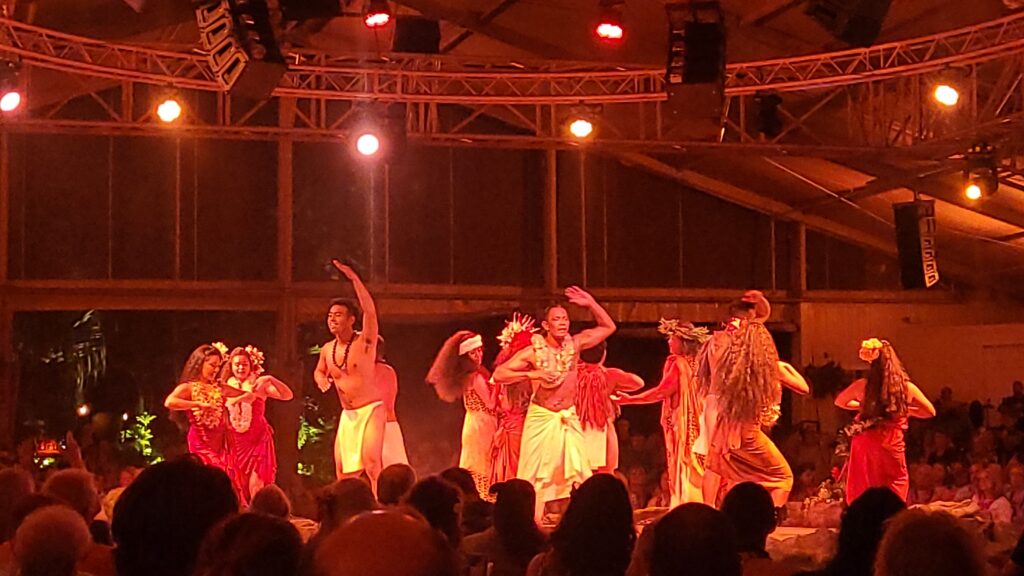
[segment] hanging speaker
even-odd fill
[[[398,52],[429,54],[439,54],[441,34],[438,21],[418,16],[399,16],[396,21],[392,50]]]
[[[918,200],[913,202],[893,204],[901,283],[905,289],[914,289],[929,288],[936,285],[940,279],[936,257],[935,224],[935,214],[934,201]]]

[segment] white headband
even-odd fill
[[[459,355],[461,356],[479,348],[483,347],[482,337],[480,335],[476,335],[467,339],[460,343],[459,348]]]

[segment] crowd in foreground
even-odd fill
[[[332,483],[318,494],[316,520],[295,517],[285,492],[272,484],[259,491],[243,510],[226,473],[187,456],[148,467],[129,481],[107,513],[91,473],[78,468],[55,471],[37,488],[30,473],[13,466],[0,471],[0,574],[27,576],[211,576],[215,575],[298,576],[386,575],[391,576],[529,576],[808,575],[943,575],[1024,574],[1024,550],[1018,550],[1005,566],[992,566],[976,533],[944,513],[907,510],[901,499],[885,488],[869,489],[845,510],[835,557],[817,572],[803,572],[769,556],[766,543],[778,522],[770,493],[757,484],[745,483],[733,487],[718,510],[699,503],[683,504],[638,529],[626,484],[611,474],[597,474],[576,488],[558,525],[547,531],[534,522],[535,493],[530,483],[513,479],[493,487],[494,503],[480,499],[470,472],[457,468],[417,480],[414,470],[401,464],[383,470],[376,497],[365,480],[350,478]]]

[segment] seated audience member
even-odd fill
[[[744,572],[732,523],[724,514],[706,505],[697,503],[686,503],[672,510],[650,527],[651,535],[644,534],[644,538],[649,540],[648,544],[641,544],[647,554],[646,563],[648,567],[646,573],[642,568],[631,566],[629,574],[648,574],[652,576],[739,576]]]
[[[400,504],[402,500],[416,482],[416,474],[412,467],[405,464],[393,464],[383,469],[378,479],[378,501],[383,506],[395,506]]]
[[[501,576],[524,576],[532,558],[543,550],[545,537],[534,521],[536,498],[533,485],[517,478],[492,486],[491,492],[496,495],[493,517],[493,526],[481,533],[466,537],[463,541],[462,550],[468,564],[473,567],[472,575]]]
[[[209,529],[239,509],[239,503],[229,478],[222,470],[202,464],[198,459],[190,456],[157,464],[144,470],[123,493],[115,506],[112,527],[118,576],[192,576],[200,545]]]
[[[458,549],[462,538],[461,521],[459,509],[460,499],[460,492],[455,486],[438,476],[431,476],[417,482],[407,496],[404,503],[412,508],[423,516],[429,524],[444,535],[453,549]]]
[[[233,517],[215,527],[205,539],[199,553],[195,576],[297,576],[302,550],[302,540],[296,528],[284,518],[256,513],[245,513]]]
[[[993,465],[979,470],[975,475],[974,482],[975,494],[972,501],[996,523],[1011,523],[1013,515],[1012,506],[1007,498],[1003,495],[1003,489],[1001,479],[1001,472],[998,465]]]
[[[85,520],[73,509],[60,505],[50,505],[38,509],[27,515],[17,530],[13,539],[13,548],[16,572],[20,576],[74,576],[79,573],[77,567],[93,543]]]
[[[636,538],[632,509],[626,487],[615,477],[608,474],[596,474],[584,482],[572,493],[566,512],[550,537],[550,550],[537,556],[531,562],[526,573],[530,576],[571,576],[579,574],[594,576],[622,576],[629,565]]]
[[[462,505],[461,512],[461,528],[464,536],[479,533],[490,527],[492,523],[493,505],[482,499],[476,488],[472,474],[467,470],[455,467],[447,469],[440,473],[440,477],[452,484],[459,490]]]
[[[317,523],[306,518],[297,517],[292,514],[291,503],[284,491],[276,485],[270,484],[260,489],[253,497],[249,507],[250,512],[268,515],[284,519],[291,523],[298,531],[303,542],[307,542],[318,529]]]
[[[310,574],[317,549],[327,537],[348,520],[362,513],[377,509],[377,504],[369,484],[360,478],[343,478],[324,488],[319,494],[318,503],[319,529],[308,539],[300,570],[304,574]]]
[[[327,537],[315,556],[315,573],[321,576],[459,576],[459,567],[456,554],[443,535],[436,531],[425,521],[396,509],[390,509],[364,513],[352,519]]]
[[[943,513],[931,513],[915,510],[899,513],[888,526],[880,543],[874,565],[874,576],[985,576],[988,572],[983,549],[977,537],[961,526],[953,516]]]
[[[13,521],[14,510],[34,491],[34,483],[31,475],[22,470],[13,468],[0,469],[0,542],[7,542],[13,535],[14,528]]]
[[[813,573],[822,576],[872,576],[875,555],[880,541],[884,533],[887,521],[897,514],[906,509],[905,503],[893,491],[883,487],[875,487],[867,490],[844,511],[841,522],[836,555],[823,570]]]
[[[94,576],[114,576],[116,571],[112,546],[103,542],[109,542],[109,528],[106,523],[102,523],[99,531],[94,530],[94,520],[101,508],[99,495],[93,475],[83,469],[70,468],[55,472],[43,484],[41,492],[65,502],[80,515],[89,527],[93,542],[88,548],[80,563],[80,569]]]
[[[776,511],[770,493],[760,485],[749,481],[737,485],[730,490],[722,502],[721,512],[730,520],[735,531],[737,547],[741,557],[744,576],[788,576],[793,573],[793,569],[772,560],[766,550],[767,539],[777,526]]]

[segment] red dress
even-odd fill
[[[273,430],[265,416],[266,402],[264,398],[257,398],[251,404],[251,417],[245,430],[244,426],[237,427],[232,423],[228,442],[241,490],[240,495],[244,503],[248,503],[252,497],[251,490],[274,483],[277,467],[273,436]],[[251,481],[254,476],[258,480],[255,484]]]
[[[217,385],[198,382],[191,383],[191,399],[195,401],[210,404],[212,408],[195,408],[188,411],[190,427],[187,436],[188,451],[198,457],[203,463],[217,467],[230,474],[230,456],[227,446],[227,435],[225,423],[223,398]]]
[[[886,486],[906,502],[909,489],[909,476],[906,460],[904,435],[907,427],[907,417],[901,417],[884,421],[853,436],[851,440],[849,457],[846,467],[846,500],[848,504],[854,501],[869,488]]]

